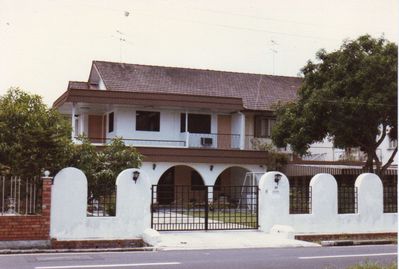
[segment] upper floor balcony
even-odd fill
[[[80,135],[85,134],[94,145],[105,145],[116,137],[121,137],[127,145],[138,147],[210,149],[227,150],[266,151],[271,149],[272,142],[270,136],[274,121],[272,117],[248,112],[239,112],[231,113],[219,112],[187,111],[167,109],[124,107],[89,107],[80,106],[72,109],[73,113],[71,117],[73,130],[72,136],[75,140]],[[322,143],[313,146],[309,149],[310,154],[299,158],[304,161],[329,162],[344,161],[365,162],[365,155],[357,149],[338,149],[333,147],[331,143]],[[296,158],[289,148],[273,148],[277,151],[288,154],[292,159]],[[384,153],[380,150],[376,152],[379,156]]]

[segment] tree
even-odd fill
[[[360,148],[367,156],[365,167],[372,172],[375,163],[377,173],[382,175],[393,161],[397,151],[397,146],[387,163],[383,165],[376,154],[376,150],[387,136],[393,140],[397,140],[397,45],[382,38],[374,39],[368,35],[364,35],[355,40],[346,40],[339,50],[328,53],[322,49],[316,55],[317,62],[309,61],[301,70],[304,76],[303,82],[296,101],[286,104],[280,104],[277,109],[277,121],[272,133],[273,142],[279,147],[290,145],[294,152],[303,155],[307,153],[310,145],[315,142],[320,142],[327,137],[339,148]]]
[[[88,180],[88,187],[94,199],[104,195],[110,194],[114,189],[116,179],[119,173],[128,168],[137,168],[141,166],[142,155],[134,148],[124,144],[122,138],[116,138],[112,139],[110,144],[106,146],[103,150],[99,151],[92,145],[87,137],[81,136],[79,139],[81,143],[76,145],[72,161],[70,165],[81,169],[85,174]]]
[[[66,165],[69,161],[71,155],[72,145],[70,137],[71,133],[71,128],[69,122],[60,115],[58,111],[48,108],[43,102],[40,96],[27,93],[18,88],[10,88],[5,95],[0,97],[0,166],[3,173],[9,173],[14,175],[29,176],[36,176],[41,174],[45,169],[55,173]]]

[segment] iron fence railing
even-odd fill
[[[310,177],[298,177],[290,180],[290,191],[289,202],[290,206],[289,208],[290,214],[310,214],[312,206],[312,189],[310,185],[309,186],[310,181]]]
[[[41,213],[41,207],[42,201],[41,197],[42,191],[42,182],[39,177],[25,178],[18,176],[0,176],[0,215],[33,215]]]
[[[338,214],[346,214],[357,213],[358,211],[358,196],[357,187],[349,185],[339,185],[338,188]]]
[[[94,195],[91,190],[88,191],[87,208],[87,217],[112,217],[116,215],[116,186],[110,188],[109,186],[104,190],[103,190],[101,194]]]
[[[397,204],[398,200],[397,193],[397,176],[395,175],[388,175],[383,178],[383,203],[384,213],[397,213]]]

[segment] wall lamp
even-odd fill
[[[274,177],[274,180],[277,185],[278,186],[280,179],[281,181],[282,175],[277,173],[276,173]]]
[[[154,162],[152,166],[153,170],[157,169],[156,168],[156,164]]]
[[[136,171],[133,172],[133,178],[132,178],[135,183],[135,185],[140,175],[140,172],[136,170]]]
[[[210,171],[213,171],[214,166],[212,165],[210,165]]]

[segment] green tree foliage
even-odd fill
[[[4,96],[0,96],[0,170],[4,173],[10,173],[14,175],[31,176],[36,176],[41,174],[45,170],[49,170],[55,172],[64,167],[69,161],[72,148],[71,137],[71,128],[69,122],[60,115],[56,110],[50,109],[44,104],[40,96],[27,93],[18,88],[10,88]]]
[[[80,143],[76,146],[71,165],[80,169],[85,173],[88,180],[88,187],[94,198],[108,194],[114,189],[116,179],[119,173],[128,168],[137,168],[141,166],[142,155],[134,148],[124,144],[122,138],[116,138],[112,139],[110,144],[106,146],[103,150],[96,150],[95,146],[92,145],[87,137],[81,136],[83,137],[79,137]]]
[[[321,49],[317,54],[317,62],[309,61],[302,71],[304,77],[297,101],[280,106],[277,110],[277,121],[272,134],[273,142],[279,147],[290,145],[294,152],[304,156],[307,152],[311,143],[322,141],[326,136],[333,141],[335,147],[342,148],[359,147],[367,156],[366,167],[372,172],[374,162],[377,167],[377,173],[383,173],[392,162],[397,151],[397,147],[388,162],[383,167],[375,151],[387,136],[393,139],[397,140],[397,45],[382,38],[374,39],[368,35],[364,35],[355,40],[345,41],[339,50],[329,53]]]

